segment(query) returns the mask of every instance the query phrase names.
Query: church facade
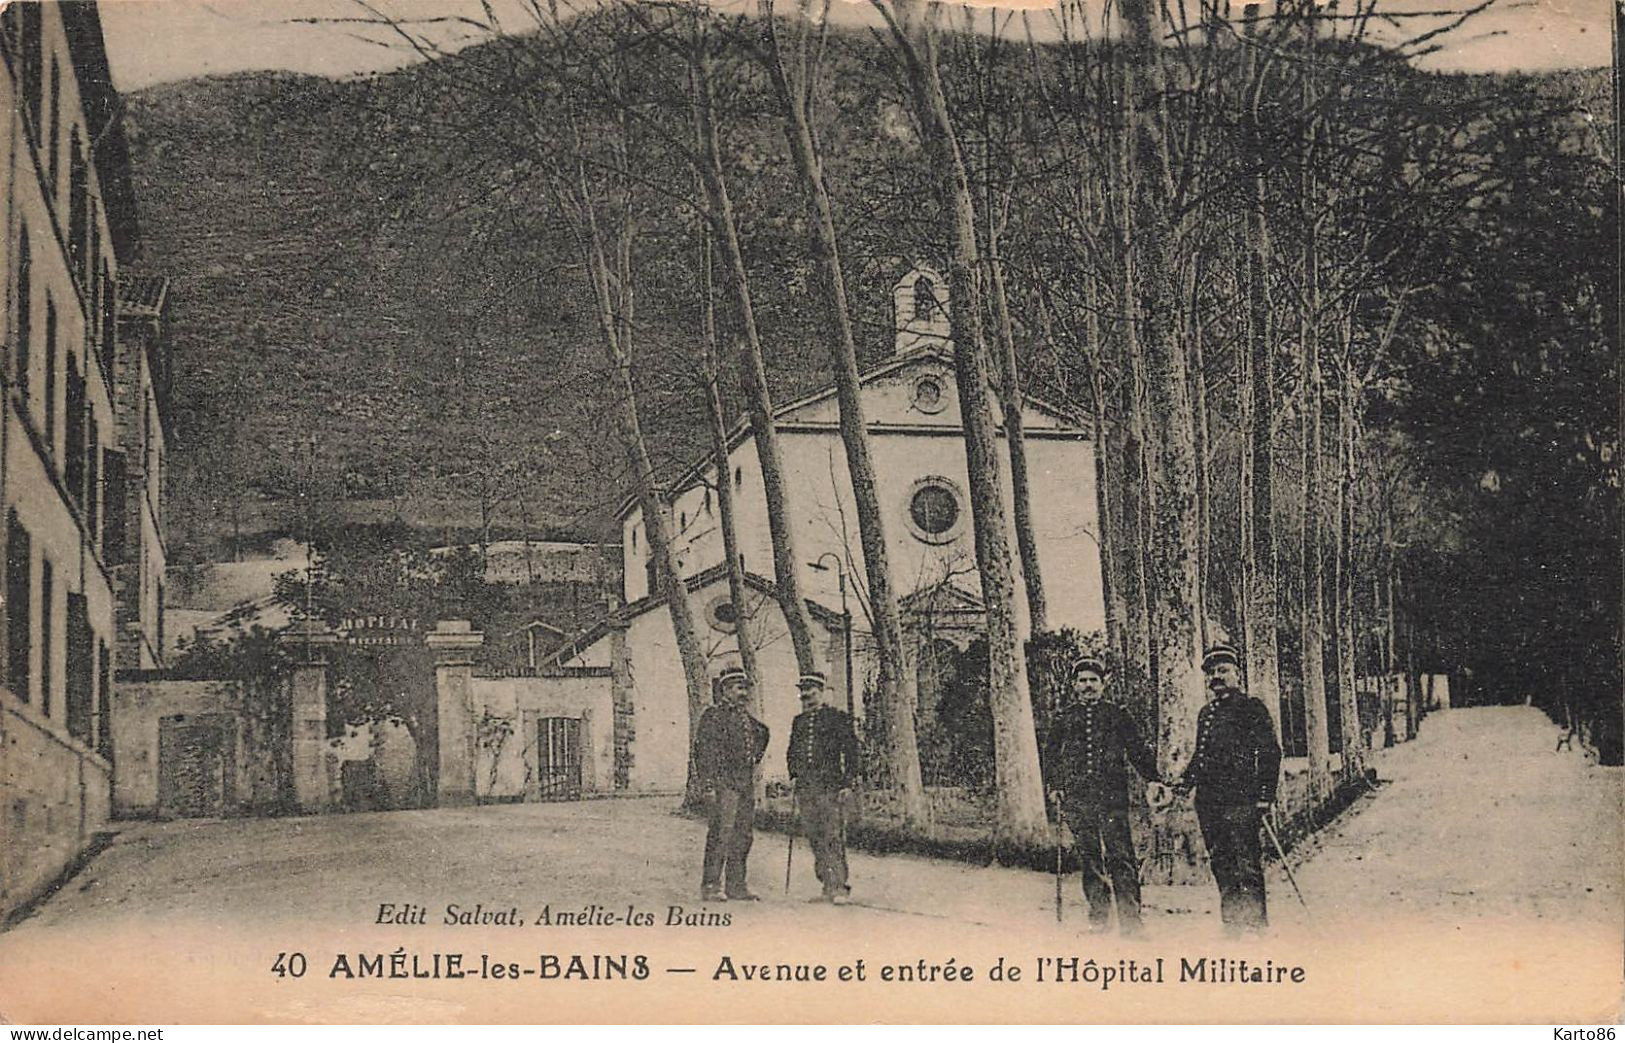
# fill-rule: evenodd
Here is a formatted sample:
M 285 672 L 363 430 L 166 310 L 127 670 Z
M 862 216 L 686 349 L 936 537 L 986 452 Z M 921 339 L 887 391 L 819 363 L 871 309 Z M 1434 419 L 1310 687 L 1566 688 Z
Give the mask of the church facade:
M 983 629 L 967 471 L 944 280 L 930 269 L 916 268 L 894 285 L 894 352 L 862 377 L 863 398 L 880 503 L 885 514 L 892 578 L 913 648 L 943 640 L 962 648 Z M 730 431 L 726 469 L 708 458 L 687 470 L 672 493 L 672 538 L 707 651 L 720 663 L 737 655 L 716 489 L 723 480 L 733 487 L 740 557 L 751 588 L 747 636 L 757 646 L 764 715 L 774 735 L 765 764 L 769 778 L 783 773 L 783 745 L 796 710 L 796 667 L 782 616 L 773 598 L 771 533 L 759 459 L 747 422 Z M 833 384 L 782 406 L 774 412 L 802 586 L 811 608 L 822 667 L 838 692 L 845 688 L 843 594 L 852 619 L 854 711 L 861 717 L 866 682 L 874 676 L 864 563 Z M 639 758 L 659 767 L 657 779 L 631 768 L 630 789 L 680 787 L 686 741 L 684 683 L 662 591 L 651 582 L 654 572 L 642 511 L 633 501 L 619 513 L 625 609 L 553 656 L 558 666 L 607 667 L 627 677 Z M 1093 444 L 1084 426 L 1060 409 L 1029 399 L 1024 417 L 1038 553 L 1049 604 L 1050 626 L 1094 630 L 1104 627 Z M 1000 439 L 1007 518 L 1010 511 L 1010 475 Z M 669 757 L 642 749 L 649 743 L 674 746 Z M 1012 563 L 1021 567 L 1011 535 Z

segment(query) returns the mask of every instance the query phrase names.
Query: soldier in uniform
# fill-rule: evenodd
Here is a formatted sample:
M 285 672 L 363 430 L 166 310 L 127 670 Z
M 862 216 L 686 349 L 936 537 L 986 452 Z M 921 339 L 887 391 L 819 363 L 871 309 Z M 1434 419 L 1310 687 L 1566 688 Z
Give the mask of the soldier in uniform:
M 744 670 L 732 665 L 719 673 L 719 700 L 703 713 L 697 731 L 695 757 L 698 782 L 711 798 L 702 877 L 702 901 L 758 900 L 747 885 L 747 859 L 753 839 L 755 792 L 755 769 L 766 749 L 770 730 L 751 715 L 746 705 L 750 686 Z
M 1276 798 L 1281 752 L 1266 704 L 1240 690 L 1240 659 L 1236 648 L 1221 643 L 1209 649 L 1202 664 L 1212 698 L 1199 712 L 1195 747 L 1190 762 L 1174 787 L 1179 793 L 1194 788 L 1197 817 L 1221 900 L 1221 918 L 1227 934 L 1237 935 L 1249 930 L 1261 930 L 1268 924 L 1260 836 L 1262 817 Z
M 845 845 L 844 820 L 853 785 L 860 773 L 861 756 L 852 716 L 828 703 L 824 674 L 815 671 L 802 675 L 798 683 L 803 711 L 794 719 L 788 746 L 788 771 L 795 788 L 803 830 L 812 849 L 816 874 L 822 885 L 822 895 L 815 900 L 843 904 L 850 892 Z
M 1128 777 L 1125 758 L 1145 780 L 1159 780 L 1154 751 L 1124 709 L 1102 697 L 1108 669 L 1100 659 L 1088 656 L 1077 663 L 1073 685 L 1074 699 L 1053 722 L 1046 743 L 1043 765 L 1052 803 L 1059 807 L 1073 835 L 1082 870 L 1082 885 L 1088 902 L 1091 930 L 1100 931 L 1107 927 L 1114 894 L 1121 933 L 1134 935 L 1142 927 L 1138 865 L 1128 818 Z

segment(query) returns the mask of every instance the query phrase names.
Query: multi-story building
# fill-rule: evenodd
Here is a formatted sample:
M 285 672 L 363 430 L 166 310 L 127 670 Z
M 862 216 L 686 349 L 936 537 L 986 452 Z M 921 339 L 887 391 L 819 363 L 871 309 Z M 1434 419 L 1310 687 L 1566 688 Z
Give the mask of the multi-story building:
M 10 3 L 0 15 L 0 143 L 0 201 L 6 232 L 0 239 L 0 344 L 0 506 L 4 569 L 0 600 L 0 815 L 6 839 L 0 846 L 0 915 L 36 895 L 82 851 L 109 816 L 111 779 L 109 712 L 118 632 L 111 556 L 125 513 L 109 489 L 120 471 L 117 374 L 117 279 L 136 249 L 137 227 L 125 142 L 96 7 L 90 2 Z
M 167 457 L 166 424 L 169 385 L 167 353 L 163 336 L 168 307 L 168 280 L 156 275 L 126 275 L 119 280 L 118 321 L 114 394 L 119 452 L 108 459 L 107 496 L 121 516 L 110 520 L 108 558 L 113 567 L 118 623 L 116 657 L 119 669 L 153 670 L 165 666 L 165 582 L 167 561 L 162 496 Z

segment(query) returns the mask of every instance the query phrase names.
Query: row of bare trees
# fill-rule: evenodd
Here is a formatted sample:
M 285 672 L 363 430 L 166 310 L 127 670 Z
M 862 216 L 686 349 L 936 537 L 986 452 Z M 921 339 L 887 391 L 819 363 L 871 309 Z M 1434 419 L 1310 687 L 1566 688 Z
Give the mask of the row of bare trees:
M 1385 493 L 1384 468 L 1403 447 L 1369 435 L 1366 410 L 1394 387 L 1394 342 L 1412 327 L 1406 305 L 1433 277 L 1419 262 L 1486 176 L 1460 148 L 1452 129 L 1484 115 L 1467 102 L 1437 105 L 1407 63 L 1450 25 L 1378 40 L 1374 10 L 1285 0 L 1270 8 L 1063 0 L 1046 12 L 963 11 L 918 0 L 874 0 L 868 33 L 832 25 L 829 0 L 724 13 L 699 3 L 634 0 L 577 9 L 531 0 L 525 25 L 503 24 L 492 6 L 469 24 L 492 39 L 477 61 L 441 52 L 429 27 L 390 20 L 390 30 L 490 99 L 505 206 L 539 206 L 568 242 L 613 383 L 618 435 L 662 589 L 684 590 L 666 488 L 640 404 L 641 299 L 676 288 L 701 302 L 683 351 L 709 436 L 736 618 L 749 618 L 727 468 L 729 408 L 736 400 L 755 443 L 770 517 L 776 594 L 802 668 L 814 666 L 814 645 L 796 545 L 794 488 L 785 475 L 773 422 L 772 357 L 758 319 L 754 226 L 786 219 L 764 197 L 755 130 L 771 124 L 782 138 L 795 225 L 838 404 L 879 675 L 870 707 L 884 754 L 883 784 L 907 828 L 926 815 L 915 736 L 916 697 L 860 386 L 860 321 L 847 282 L 883 251 L 864 225 L 865 198 L 886 182 L 920 219 L 891 230 L 946 258 L 976 565 L 986 612 L 999 841 L 1039 846 L 1047 829 L 1023 639 L 1048 620 L 1021 420 L 1026 384 L 1046 384 L 1093 421 L 1108 642 L 1155 722 L 1165 772 L 1180 771 L 1194 739 L 1203 644 L 1224 636 L 1245 646 L 1250 687 L 1273 708 L 1299 706 L 1315 794 L 1330 791 L 1333 712 L 1345 775 L 1361 769 L 1357 675 L 1393 666 L 1391 608 L 1386 654 L 1360 656 L 1359 641 L 1381 630 L 1374 603 L 1392 602 L 1393 570 L 1379 519 L 1418 499 Z M 852 93 L 830 66 L 856 54 L 886 71 L 877 108 L 906 114 L 907 130 L 866 147 L 874 172 L 851 174 L 863 145 L 828 146 Z M 708 698 L 706 659 L 687 598 L 666 598 L 687 681 L 691 728 Z M 755 662 L 742 624 L 740 650 L 748 671 Z

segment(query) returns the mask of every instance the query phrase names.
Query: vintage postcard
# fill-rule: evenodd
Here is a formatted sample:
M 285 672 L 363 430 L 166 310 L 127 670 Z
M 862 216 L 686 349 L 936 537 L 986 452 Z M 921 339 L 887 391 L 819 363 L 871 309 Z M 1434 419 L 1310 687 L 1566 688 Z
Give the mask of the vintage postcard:
M 1604 0 L 1442 4 L 1415 0 L 1045 0 L 1011 8 L 901 0 L 56 0 L 1 8 L 0 320 L 0 1020 L 13 1024 L 428 1023 L 1543 1023 L 1575 1040 L 1611 1037 L 1625 998 L 1625 845 L 1622 841 L 1618 12 Z

